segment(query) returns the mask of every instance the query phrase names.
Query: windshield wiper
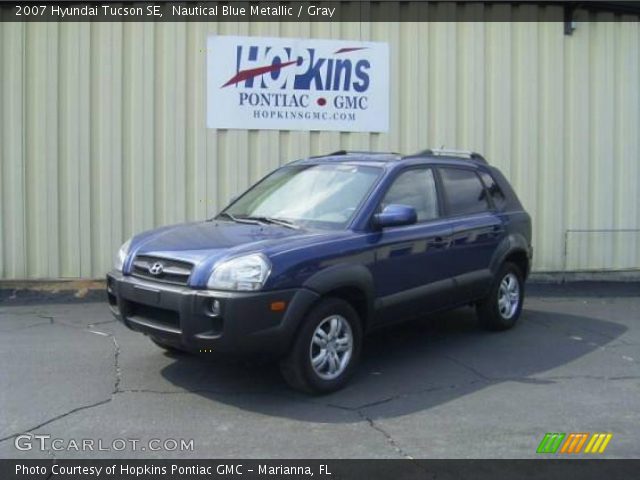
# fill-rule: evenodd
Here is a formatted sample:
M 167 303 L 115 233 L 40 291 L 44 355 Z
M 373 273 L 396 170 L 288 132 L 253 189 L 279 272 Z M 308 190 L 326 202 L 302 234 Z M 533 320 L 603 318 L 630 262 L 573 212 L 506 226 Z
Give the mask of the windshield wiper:
M 236 223 L 247 224 L 257 225 L 260 224 L 260 221 L 256 219 L 255 220 L 245 217 L 239 218 L 230 213 L 226 212 L 222 212 L 217 216 L 220 217 L 224 217 L 228 218 L 234 222 Z
M 249 216 L 245 217 L 241 217 L 244 219 L 253 220 L 259 221 L 258 222 L 275 224 L 286 227 L 292 229 L 301 229 L 298 225 L 286 220 L 278 218 L 266 216 Z

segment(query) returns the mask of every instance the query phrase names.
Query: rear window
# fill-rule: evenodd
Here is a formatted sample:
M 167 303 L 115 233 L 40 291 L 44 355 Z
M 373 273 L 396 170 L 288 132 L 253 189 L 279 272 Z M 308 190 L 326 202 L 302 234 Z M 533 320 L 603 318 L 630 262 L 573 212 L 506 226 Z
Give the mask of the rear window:
M 442 168 L 440 171 L 449 214 L 456 215 L 470 214 L 477 213 L 489 210 L 490 206 L 487 197 L 486 191 L 477 174 L 473 171 L 464 169 L 452 168 Z
M 492 176 L 486 172 L 481 172 L 480 175 L 496 209 L 501 210 L 505 208 L 506 202 L 506 198 L 504 194 Z

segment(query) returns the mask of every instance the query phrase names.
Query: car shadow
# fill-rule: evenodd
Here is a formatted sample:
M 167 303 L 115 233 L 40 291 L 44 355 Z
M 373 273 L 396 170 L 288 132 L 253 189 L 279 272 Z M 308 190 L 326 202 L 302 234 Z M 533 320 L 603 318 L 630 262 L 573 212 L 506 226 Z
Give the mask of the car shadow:
M 290 390 L 280 376 L 277 365 L 270 363 L 248 364 L 226 359 L 210 359 L 186 355 L 173 356 L 174 362 L 162 369 L 161 374 L 175 386 L 218 402 L 244 410 L 271 416 L 326 423 L 354 422 L 363 408 L 386 404 L 376 415 L 383 417 L 395 417 L 427 409 L 500 382 L 551 383 L 562 380 L 545 379 L 543 374 L 584 356 L 613 341 L 626 331 L 626 327 L 616 323 L 594 318 L 552 311 L 525 309 L 517 326 L 510 331 L 489 333 L 479 329 L 473 308 L 463 308 L 374 333 L 366 338 L 360 366 L 352 381 L 341 391 L 322 396 L 308 396 Z

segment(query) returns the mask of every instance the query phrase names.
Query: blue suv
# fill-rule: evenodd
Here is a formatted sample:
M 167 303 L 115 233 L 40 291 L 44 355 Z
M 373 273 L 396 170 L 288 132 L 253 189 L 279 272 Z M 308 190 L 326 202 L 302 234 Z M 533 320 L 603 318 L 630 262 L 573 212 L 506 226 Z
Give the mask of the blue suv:
M 215 352 L 244 355 L 269 354 L 280 360 L 283 376 L 293 388 L 312 393 L 326 393 L 343 387 L 356 368 L 366 333 L 386 325 L 467 304 L 475 305 L 481 324 L 492 331 L 512 328 L 521 313 L 525 280 L 529 272 L 532 255 L 530 219 L 504 176 L 476 153 L 450 150 L 428 150 L 414 155 L 342 151 L 292 162 L 265 177 L 210 220 L 159 228 L 136 235 L 119 249 L 113 271 L 107 275 L 108 300 L 113 314 L 129 328 L 143 333 L 164 349 L 206 353 Z

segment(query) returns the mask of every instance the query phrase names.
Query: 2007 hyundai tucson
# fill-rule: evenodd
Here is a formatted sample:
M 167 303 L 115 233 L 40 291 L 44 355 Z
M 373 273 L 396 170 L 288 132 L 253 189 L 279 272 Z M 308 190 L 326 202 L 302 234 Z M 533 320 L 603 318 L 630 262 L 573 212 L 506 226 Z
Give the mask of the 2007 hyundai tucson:
M 290 385 L 302 391 L 321 393 L 340 389 L 353 373 L 361 353 L 364 334 L 380 326 L 471 303 L 476 305 L 479 320 L 486 328 L 497 330 L 512 328 L 520 314 L 532 255 L 530 219 L 504 176 L 476 153 L 429 149 L 416 155 L 342 151 L 292 162 L 265 177 L 210 220 L 159 228 L 136 235 L 122 246 L 117 255 L 114 269 L 107 277 L 108 300 L 113 313 L 129 328 L 143 333 L 162 348 L 196 352 L 209 351 L 239 354 L 272 354 L 280 360 L 282 373 Z

